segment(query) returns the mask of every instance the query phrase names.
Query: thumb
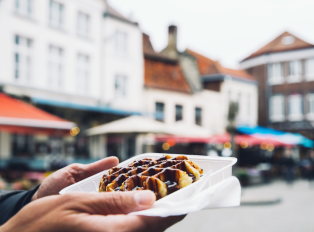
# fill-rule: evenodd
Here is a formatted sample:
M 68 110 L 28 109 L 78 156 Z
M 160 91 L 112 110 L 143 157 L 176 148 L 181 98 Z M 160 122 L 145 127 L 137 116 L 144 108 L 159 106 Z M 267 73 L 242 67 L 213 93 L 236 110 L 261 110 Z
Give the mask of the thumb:
M 104 215 L 113 214 L 126 214 L 131 212 L 138 211 L 150 208 L 156 200 L 156 196 L 152 191 L 146 190 L 139 190 L 141 191 L 123 192 L 112 192 L 92 194 L 88 194 L 90 197 L 84 196 L 80 197 L 83 204 L 88 207 L 89 213 L 94 214 L 100 214 Z

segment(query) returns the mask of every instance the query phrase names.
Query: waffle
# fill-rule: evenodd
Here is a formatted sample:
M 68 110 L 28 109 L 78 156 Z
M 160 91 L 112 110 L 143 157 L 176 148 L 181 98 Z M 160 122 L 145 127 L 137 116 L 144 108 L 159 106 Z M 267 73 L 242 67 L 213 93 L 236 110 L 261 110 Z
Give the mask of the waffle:
M 126 167 L 114 167 L 106 174 L 101 179 L 99 187 L 99 192 L 129 191 L 142 190 L 149 190 L 153 191 L 158 199 L 162 198 L 174 192 L 191 184 L 196 181 L 198 181 L 203 173 L 203 170 L 198 165 L 191 161 L 185 156 L 179 156 L 173 157 L 169 155 L 166 155 L 154 160 L 146 158 L 141 160 L 134 161 Z

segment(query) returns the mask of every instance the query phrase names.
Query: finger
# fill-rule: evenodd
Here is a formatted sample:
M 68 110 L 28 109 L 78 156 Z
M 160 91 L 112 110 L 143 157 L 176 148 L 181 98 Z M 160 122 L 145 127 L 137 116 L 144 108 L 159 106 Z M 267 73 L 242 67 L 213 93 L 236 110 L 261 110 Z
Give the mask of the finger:
M 151 191 L 147 190 L 141 190 L 143 191 L 121 192 L 111 192 L 90 194 L 84 193 L 80 193 L 64 194 L 68 197 L 76 199 L 80 204 L 75 204 L 80 207 L 81 210 L 91 214 L 100 214 L 104 215 L 113 214 L 125 214 L 136 211 L 147 209 L 153 205 L 156 200 L 155 194 Z
M 73 172 L 76 182 L 91 176 L 100 172 L 111 168 L 118 165 L 119 163 L 119 161 L 117 157 L 108 157 L 90 164 L 86 165 L 73 165 L 72 168 L 75 169 L 75 172 Z

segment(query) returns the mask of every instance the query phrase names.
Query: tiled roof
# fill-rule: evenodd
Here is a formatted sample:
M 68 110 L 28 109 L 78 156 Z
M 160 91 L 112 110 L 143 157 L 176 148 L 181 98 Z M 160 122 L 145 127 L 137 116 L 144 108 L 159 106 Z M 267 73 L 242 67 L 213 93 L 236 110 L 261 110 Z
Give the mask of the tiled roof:
M 167 58 L 165 55 L 162 55 L 154 51 L 148 35 L 143 34 L 143 49 L 144 57 L 145 79 L 145 85 L 146 87 L 162 89 L 181 92 L 190 93 L 191 89 L 187 81 L 186 80 L 178 62 L 175 60 Z
M 159 60 L 155 60 L 147 58 L 145 58 L 145 86 L 147 87 L 156 88 L 181 92 L 190 93 L 191 89 L 186 80 L 178 63 L 176 64 L 171 63 Z
M 314 45 L 304 41 L 288 32 L 284 32 L 279 36 L 269 43 L 243 60 L 244 61 L 257 56 L 269 53 L 281 52 L 286 51 L 302 49 L 309 48 L 313 48 L 314 46 Z
M 246 71 L 242 70 L 238 70 L 226 68 L 224 67 L 217 61 L 212 60 L 189 49 L 186 49 L 186 52 L 194 57 L 197 61 L 198 66 L 201 76 L 217 74 L 232 75 L 230 76 L 238 77 L 251 80 L 255 80 L 255 78 L 247 73 Z

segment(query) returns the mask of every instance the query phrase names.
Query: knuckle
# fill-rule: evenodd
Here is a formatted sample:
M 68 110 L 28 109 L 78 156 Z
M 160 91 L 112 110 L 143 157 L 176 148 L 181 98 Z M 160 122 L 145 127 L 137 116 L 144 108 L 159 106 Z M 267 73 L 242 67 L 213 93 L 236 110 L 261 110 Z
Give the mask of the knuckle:
M 124 211 L 125 209 L 124 203 L 122 202 L 124 202 L 124 198 L 122 194 L 123 193 L 116 192 L 111 194 L 110 195 L 109 202 L 112 202 L 112 208 L 113 206 L 116 210 L 120 211 Z

